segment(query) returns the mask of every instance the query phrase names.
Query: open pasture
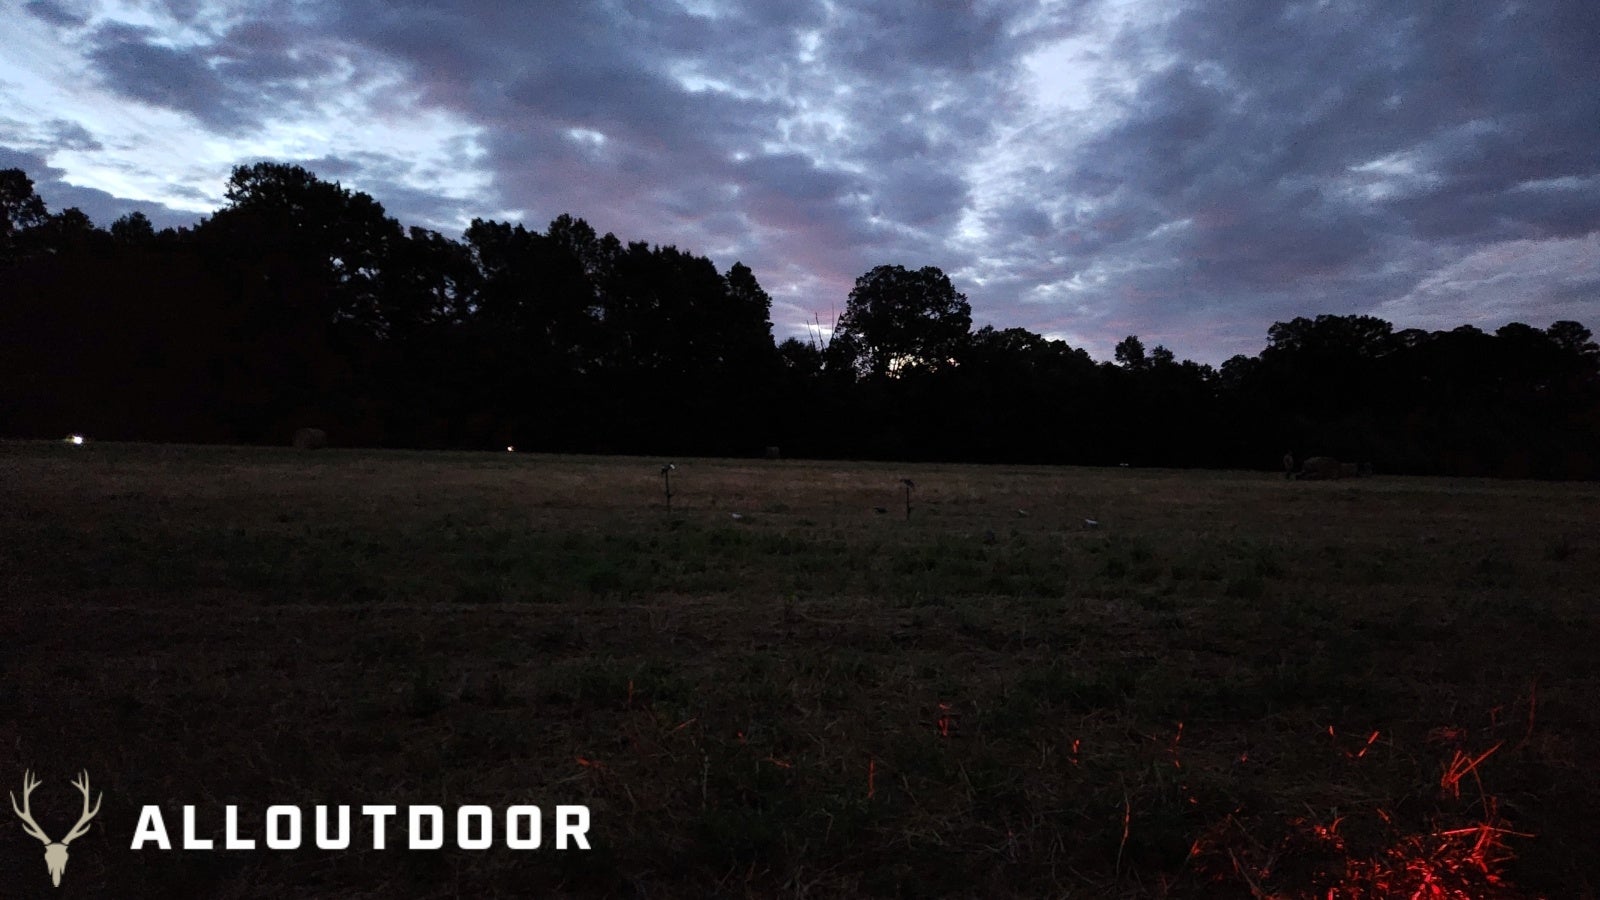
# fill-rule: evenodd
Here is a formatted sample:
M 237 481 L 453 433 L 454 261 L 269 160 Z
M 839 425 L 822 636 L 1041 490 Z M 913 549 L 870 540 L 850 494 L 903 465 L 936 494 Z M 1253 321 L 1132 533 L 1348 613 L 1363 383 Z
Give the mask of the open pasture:
M 658 459 L 90 444 L 0 443 L 0 773 L 17 792 L 25 767 L 56 783 L 85 768 L 106 797 L 95 828 L 74 843 L 63 889 L 128 896 L 480 896 L 548 891 L 584 896 L 1381 897 L 1437 885 L 1447 897 L 1593 896 L 1600 882 L 1600 613 L 1600 485 L 1379 477 L 1319 483 L 1286 482 L 1281 474 L 677 459 L 668 511 Z M 200 805 L 202 834 L 221 840 L 223 805 L 588 803 L 594 851 L 130 852 L 140 804 Z M 38 843 L 8 828 L 0 846 L 0 894 L 48 891 Z M 915 481 L 908 520 L 901 478 Z

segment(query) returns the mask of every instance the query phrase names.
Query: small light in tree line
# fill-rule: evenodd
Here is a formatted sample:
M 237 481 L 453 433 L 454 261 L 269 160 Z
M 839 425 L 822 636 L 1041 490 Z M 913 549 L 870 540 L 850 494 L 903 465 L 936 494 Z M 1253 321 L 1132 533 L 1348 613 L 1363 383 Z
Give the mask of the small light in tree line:
M 83 436 L 76 433 L 65 438 L 63 442 L 75 445 L 81 445 L 85 443 L 87 439 Z
M 509 444 L 506 448 L 506 452 L 511 453 L 515 453 L 515 447 Z

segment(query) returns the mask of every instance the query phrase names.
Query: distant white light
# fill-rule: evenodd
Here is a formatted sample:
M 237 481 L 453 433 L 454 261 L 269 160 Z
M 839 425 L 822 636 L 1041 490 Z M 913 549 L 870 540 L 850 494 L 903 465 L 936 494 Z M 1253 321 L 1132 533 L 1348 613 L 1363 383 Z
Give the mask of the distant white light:
M 506 452 L 511 453 L 515 452 L 514 446 L 508 445 L 506 448 Z
M 69 443 L 75 445 L 81 445 L 85 443 L 85 437 L 81 435 L 73 434 L 64 439 L 66 443 Z

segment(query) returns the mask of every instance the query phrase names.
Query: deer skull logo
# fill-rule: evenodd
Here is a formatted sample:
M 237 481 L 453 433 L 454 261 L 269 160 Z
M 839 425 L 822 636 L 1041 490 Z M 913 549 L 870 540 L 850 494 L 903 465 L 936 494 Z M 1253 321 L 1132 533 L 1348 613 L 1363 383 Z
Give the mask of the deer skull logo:
M 72 782 L 83 796 L 83 811 L 78 821 L 64 838 L 57 842 L 50 839 L 33 819 L 29 805 L 30 794 L 41 784 L 29 770 L 24 777 L 22 806 L 18 809 L 15 794 L 10 794 L 13 810 L 22 821 L 24 830 L 45 844 L 45 861 L 54 886 L 59 887 L 68 858 L 68 844 L 88 831 L 90 821 L 98 812 L 103 795 L 96 799 L 91 810 L 89 781 L 86 771 L 81 773 L 78 781 Z

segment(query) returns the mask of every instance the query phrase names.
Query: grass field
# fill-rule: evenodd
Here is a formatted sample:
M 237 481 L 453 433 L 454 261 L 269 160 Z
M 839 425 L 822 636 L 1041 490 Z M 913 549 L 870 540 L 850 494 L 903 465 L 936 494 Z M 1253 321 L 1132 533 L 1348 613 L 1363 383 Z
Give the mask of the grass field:
M 216 897 L 573 895 L 631 897 L 761 896 L 1399 897 L 1594 896 L 1600 883 L 1600 553 L 1600 485 L 1399 478 L 1292 484 L 1273 474 L 679 459 L 668 512 L 657 459 L 11 443 L 0 447 L 0 770 L 14 793 L 30 768 L 45 782 L 33 800 L 47 832 L 65 832 L 79 801 L 67 780 L 85 768 L 106 799 L 93 829 L 73 844 L 62 888 L 49 888 L 40 845 L 13 823 L 0 829 L 0 895 Z M 199 805 L 201 835 L 222 837 L 221 807 L 238 803 L 256 836 L 267 804 L 589 804 L 593 851 L 130 851 L 141 804 Z M 915 479 L 909 521 L 900 478 Z

